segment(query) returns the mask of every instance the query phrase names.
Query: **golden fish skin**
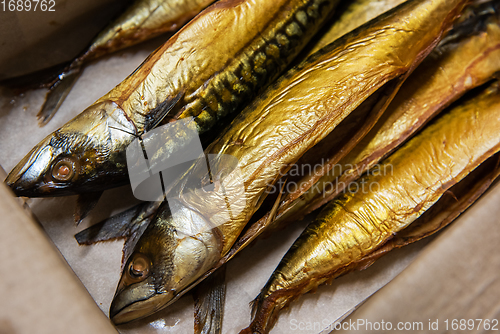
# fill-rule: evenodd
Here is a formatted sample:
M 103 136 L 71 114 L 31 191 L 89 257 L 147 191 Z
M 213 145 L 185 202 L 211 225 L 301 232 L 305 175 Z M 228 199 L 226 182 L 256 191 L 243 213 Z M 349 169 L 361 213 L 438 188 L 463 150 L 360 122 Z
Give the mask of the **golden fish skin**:
M 472 205 L 494 184 L 498 181 L 500 174 L 500 154 L 497 153 L 484 162 L 457 184 L 452 187 L 428 210 L 408 227 L 398 233 L 381 247 L 358 262 L 343 269 L 342 273 L 348 271 L 357 269 L 361 270 L 366 268 L 372 264 L 379 258 L 396 248 L 401 248 L 407 245 L 420 240 L 437 232 L 450 224 L 462 213 Z
M 461 24 L 457 28 L 457 32 L 452 31 L 450 36 L 455 41 L 443 41 L 422 63 L 403 85 L 396 96 L 373 129 L 361 140 L 359 144 L 342 159 L 331 163 L 336 165 L 325 175 L 320 178 L 314 175 L 305 177 L 297 188 L 307 192 L 297 192 L 288 195 L 278 213 L 277 225 L 283 221 L 297 219 L 318 208 L 331 200 L 362 174 L 376 166 L 379 161 L 388 155 L 417 131 L 434 116 L 469 90 L 484 83 L 500 71 L 500 13 L 492 11 L 490 15 L 484 6 L 470 8 L 479 13 L 463 22 L 468 27 L 477 22 L 481 22 L 480 26 L 473 30 L 461 31 Z
M 209 176 L 198 170 L 207 164 L 205 160 L 195 165 L 186 176 L 179 179 L 173 189 L 178 198 L 173 205 L 178 213 L 175 217 L 170 213 L 168 205 L 163 205 L 155 219 L 150 223 L 127 262 L 110 309 L 111 320 L 118 324 L 141 318 L 169 305 L 187 291 L 229 252 L 250 219 L 267 195 L 266 190 L 302 155 L 331 132 L 348 114 L 372 95 L 388 87 L 394 87 L 373 108 L 384 108 L 398 87 L 389 83 L 400 83 L 424 56 L 429 53 L 462 10 L 467 1 L 411 1 L 411 2 L 336 43 L 331 45 L 284 76 L 250 105 L 233 121 L 232 126 L 204 151 L 216 157 L 211 166 L 212 170 L 224 170 L 223 157 L 228 155 L 238 159 L 238 167 L 215 177 L 219 189 L 235 190 L 241 181 L 244 186 L 244 195 L 236 198 L 234 203 L 239 210 L 229 218 L 221 214 L 227 207 L 226 199 L 217 192 L 204 192 L 200 188 L 209 184 Z M 140 271 L 143 275 L 133 275 L 135 267 L 148 269 Z M 203 231 L 192 235 L 186 235 L 186 231 Z
M 232 127 L 208 148 L 208 153 L 227 154 L 238 158 L 245 181 L 246 192 L 254 198 L 253 202 L 247 198 L 247 210 L 244 215 L 245 219 L 252 215 L 262 200 L 267 186 L 272 185 L 300 156 L 317 143 L 336 127 L 345 117 L 368 97 L 392 79 L 405 75 L 411 70 L 424 54 L 430 52 L 430 46 L 438 40 L 463 8 L 464 2 L 450 2 L 443 6 L 433 3 L 413 1 L 396 13 L 411 16 L 412 22 L 405 22 L 391 14 L 336 43 L 324 49 L 314 58 L 307 61 L 286 75 L 272 87 L 272 93 L 267 92 L 246 109 L 232 124 L 237 124 L 244 119 L 249 121 L 245 127 Z M 222 234 L 233 236 L 224 248 L 228 250 L 233 240 L 245 225 L 233 220 L 227 224 L 221 225 Z M 427 21 L 435 20 L 439 16 L 443 25 L 424 31 L 422 27 Z M 265 160 L 257 159 L 253 148 L 257 148 L 259 157 L 265 157 Z
M 371 0 L 355 0 L 348 2 L 344 7 L 346 8 L 339 8 L 339 12 L 340 16 L 338 20 L 335 20 L 333 24 L 322 30 L 326 30 L 311 48 L 306 57 L 309 56 L 318 51 L 347 33 L 355 29 L 385 12 L 406 1 L 407 0 L 379 0 L 375 1 Z
M 395 7 L 406 0 L 381 0 L 377 1 L 365 0 L 354 0 L 339 6 L 332 20 L 333 24 L 327 25 L 319 32 L 320 38 L 315 38 L 306 49 L 306 55 L 297 57 L 305 59 L 322 48 L 358 27 L 379 15 Z M 309 176 L 303 180 L 298 180 L 297 191 L 288 194 L 280 204 L 275 217 L 271 225 L 265 228 L 265 234 L 269 234 L 278 229 L 280 229 L 289 221 L 304 216 L 312 210 L 306 210 L 305 206 L 312 202 L 321 192 L 306 191 L 312 186 L 314 190 L 318 188 L 316 181 L 319 176 L 313 177 Z M 312 152 L 314 149 L 310 151 L 298 161 L 297 165 L 303 160 L 309 167 L 315 164 L 309 160 L 309 156 L 321 156 L 323 161 L 327 158 L 329 149 L 334 144 L 329 144 L 327 151 Z M 260 221 L 268 220 L 270 216 L 268 212 Z M 348 129 L 343 133 L 338 135 L 344 135 L 354 130 Z M 329 179 L 322 182 L 332 181 Z M 331 133 L 329 137 L 333 137 Z
M 154 52 L 125 80 L 75 118 L 40 142 L 12 171 L 7 178 L 7 183 L 18 196 L 59 196 L 105 190 L 128 182 L 125 153 L 126 147 L 138 136 L 150 130 L 161 122 L 169 122 L 188 117 L 195 117 L 192 126 L 202 134 L 214 128 L 223 117 L 240 110 L 265 86 L 276 78 L 310 39 L 335 7 L 337 0 L 250 0 L 242 1 L 224 0 L 212 5 L 185 26 L 166 43 Z M 165 151 L 171 153 L 183 149 L 182 144 L 174 138 L 165 143 Z M 71 177 L 59 178 L 54 166 L 59 166 L 59 161 L 68 161 L 63 166 L 70 170 Z
M 193 116 L 200 134 L 215 125 L 216 121 L 234 109 L 233 105 L 248 101 L 265 82 L 269 82 L 277 76 L 312 36 L 337 3 L 335 0 L 251 1 L 235 1 L 228 0 L 218 2 L 208 8 L 150 56 L 135 72 L 97 102 L 110 100 L 118 102 L 133 120 L 140 130 L 148 130 L 152 122 L 167 105 L 170 109 L 165 121 Z M 173 107 L 168 104 L 180 96 L 180 100 Z
M 497 133 L 500 123 L 500 94 L 498 82 L 480 95 L 453 109 L 428 127 L 383 162 L 381 169 L 391 170 L 387 174 L 377 173 L 364 177 L 357 184 L 360 189 L 331 202 L 297 239 L 282 260 L 255 301 L 256 315 L 247 332 L 266 333 L 276 321 L 279 311 L 294 299 L 337 275 L 338 271 L 376 250 L 396 233 L 402 230 L 438 201 L 447 190 L 465 177 L 480 164 L 500 150 L 500 138 Z M 372 189 L 361 189 L 362 184 Z

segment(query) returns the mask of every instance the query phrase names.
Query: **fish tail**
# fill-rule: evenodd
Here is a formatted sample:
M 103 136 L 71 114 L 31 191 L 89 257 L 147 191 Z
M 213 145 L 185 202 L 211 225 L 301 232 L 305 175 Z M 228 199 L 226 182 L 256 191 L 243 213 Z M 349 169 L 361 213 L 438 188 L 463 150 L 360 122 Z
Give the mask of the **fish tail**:
M 276 292 L 266 296 L 263 291 L 250 303 L 252 308 L 252 320 L 251 324 L 240 332 L 240 334 L 266 334 L 272 329 L 277 320 L 280 311 L 292 301 L 293 297 L 291 296 L 285 291 Z

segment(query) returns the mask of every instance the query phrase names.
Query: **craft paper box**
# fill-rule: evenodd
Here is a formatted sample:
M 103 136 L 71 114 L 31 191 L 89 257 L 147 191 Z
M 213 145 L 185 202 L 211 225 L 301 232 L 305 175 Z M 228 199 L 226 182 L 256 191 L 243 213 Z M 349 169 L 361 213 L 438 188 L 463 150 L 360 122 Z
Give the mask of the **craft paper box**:
M 35 333 L 39 334 L 46 333 L 117 333 L 110 322 L 96 306 L 93 300 L 66 263 L 64 259 L 38 224 L 27 215 L 8 189 L 4 184 L 0 184 L 0 226 L 3 230 L 0 234 L 0 242 L 1 266 L 5 271 L 0 278 L 0 334 Z

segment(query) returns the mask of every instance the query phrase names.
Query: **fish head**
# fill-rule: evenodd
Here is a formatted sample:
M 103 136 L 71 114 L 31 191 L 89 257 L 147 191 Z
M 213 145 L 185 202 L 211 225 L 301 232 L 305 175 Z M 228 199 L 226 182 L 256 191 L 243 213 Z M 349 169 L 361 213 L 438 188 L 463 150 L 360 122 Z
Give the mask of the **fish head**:
M 125 116 L 122 110 L 114 102 L 107 101 L 94 104 L 59 129 L 50 134 L 32 149 L 17 165 L 10 173 L 5 181 L 12 189 L 17 196 L 37 197 L 70 195 L 93 191 L 104 190 L 112 184 L 121 184 L 127 181 L 126 163 L 125 154 L 126 147 L 134 138 L 135 127 Z
M 200 277 L 215 265 L 220 258 L 221 250 L 220 239 L 214 230 L 205 230 L 194 233 L 189 233 L 181 226 L 185 224 L 206 226 L 206 220 L 198 213 L 186 207 L 176 207 L 176 213 L 172 216 L 170 208 L 178 204 L 170 202 L 170 207 L 164 202 L 153 220 L 138 241 L 133 251 L 123 268 L 123 272 L 110 308 L 110 318 L 116 324 L 121 324 L 145 317 L 171 304 L 192 287 Z

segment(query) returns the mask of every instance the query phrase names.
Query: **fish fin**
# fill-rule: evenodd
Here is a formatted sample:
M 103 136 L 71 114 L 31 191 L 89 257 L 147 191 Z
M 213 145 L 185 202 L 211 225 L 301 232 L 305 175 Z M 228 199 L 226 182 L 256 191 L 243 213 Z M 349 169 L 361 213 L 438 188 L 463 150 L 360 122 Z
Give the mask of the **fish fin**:
M 123 266 L 134 248 L 139 238 L 155 215 L 161 203 L 162 202 L 144 202 L 92 226 L 76 234 L 75 238 L 80 245 L 90 245 L 99 242 L 108 241 L 125 238 L 126 240 L 123 249 L 122 266 Z
M 58 79 L 49 89 L 46 95 L 44 104 L 43 105 L 37 116 L 39 122 L 39 126 L 43 126 L 48 123 L 55 114 L 69 93 L 77 79 L 80 75 L 81 71 L 81 67 L 76 67 L 60 75 Z
M 75 210 L 74 215 L 75 224 L 79 225 L 82 221 L 90 212 L 94 208 L 98 202 L 103 192 L 104 191 L 96 191 L 98 192 L 84 193 L 78 196 Z
M 135 222 L 135 218 L 141 209 L 143 204 L 139 204 L 127 210 L 98 223 L 93 225 L 88 228 L 83 230 L 75 235 L 77 242 L 81 245 L 83 244 L 88 245 L 103 241 L 107 241 L 127 237 L 130 235 L 131 225 Z
M 193 293 L 195 304 L 194 313 L 195 317 L 194 326 L 194 334 L 218 334 L 222 333 L 222 325 L 224 309 L 226 286 L 225 280 L 226 266 L 223 265 L 194 288 Z
M 176 97 L 172 99 L 168 100 L 168 99 L 161 103 L 157 106 L 155 111 L 149 113 L 150 117 L 146 120 L 146 132 L 154 128 L 161 123 L 170 112 L 176 105 L 183 96 L 185 92 L 181 91 L 183 92 L 178 93 Z
M 98 242 L 130 237 L 137 228 L 137 225 L 151 217 L 151 215 L 147 213 L 150 203 L 146 202 L 137 205 L 127 210 L 113 216 L 89 227 L 75 235 L 75 239 L 81 245 L 90 245 Z

